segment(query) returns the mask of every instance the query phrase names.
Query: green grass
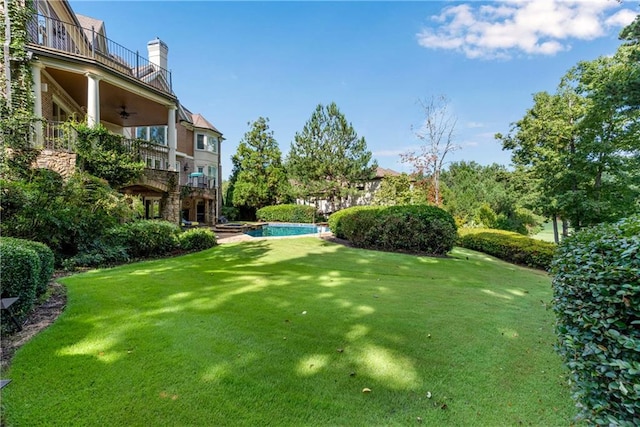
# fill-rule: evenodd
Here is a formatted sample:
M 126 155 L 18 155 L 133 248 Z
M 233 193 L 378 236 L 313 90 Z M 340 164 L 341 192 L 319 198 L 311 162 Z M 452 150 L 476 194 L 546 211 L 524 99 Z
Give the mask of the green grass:
M 542 224 L 544 228 L 539 232 L 531 237 L 536 239 L 550 242 L 554 242 L 553 223 L 549 221 Z M 561 233 L 561 224 L 559 224 L 559 233 Z
M 63 279 L 68 289 L 68 308 L 55 324 L 18 351 L 9 372 L 2 374 L 14 380 L 2 393 L 3 418 L 8 426 L 61 425 L 292 425 L 413 425 L 421 421 L 426 425 L 568 425 L 574 412 L 560 360 L 553 350 L 552 312 L 543 305 L 551 299 L 550 279 L 543 273 L 514 266 L 471 250 L 455 249 L 449 258 L 433 258 L 351 249 L 314 238 L 298 238 L 223 245 L 200 253 L 81 274 Z

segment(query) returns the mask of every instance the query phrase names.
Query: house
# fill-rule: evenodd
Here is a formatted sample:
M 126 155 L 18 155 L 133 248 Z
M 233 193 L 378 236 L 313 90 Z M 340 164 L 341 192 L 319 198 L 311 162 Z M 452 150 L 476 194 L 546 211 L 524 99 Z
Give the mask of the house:
M 146 167 L 143 177 L 121 188 L 122 192 L 142 197 L 146 218 L 161 218 L 177 223 L 183 217 L 209 224 L 214 224 L 221 208 L 220 169 L 220 146 L 223 134 L 201 115 L 191 113 L 181 105 L 173 89 L 171 72 L 168 67 L 168 45 L 157 38 L 148 43 L 146 57 L 108 38 L 104 22 L 74 13 L 66 0 L 39 0 L 34 2 L 37 11 L 28 28 L 27 50 L 30 55 L 35 94 L 34 113 L 45 121 L 35 127 L 34 144 L 44 149 L 38 163 L 67 175 L 75 165 L 71 135 L 63 135 L 59 125 L 72 116 L 86 120 L 89 125 L 101 124 L 114 134 L 120 135 L 125 146 L 136 148 Z M 141 144 L 131 144 L 135 138 Z
M 375 174 L 370 180 L 359 183 L 355 186 L 356 193 L 352 195 L 347 196 L 337 203 L 336 210 L 338 210 L 353 206 L 364 206 L 371 205 L 374 198 L 375 194 L 379 189 L 384 178 L 388 176 L 400 176 L 400 173 L 390 169 L 377 167 Z M 321 197 L 306 200 L 298 199 L 295 203 L 307 205 L 316 206 L 319 212 L 326 215 L 333 213 L 333 207 L 329 201 Z

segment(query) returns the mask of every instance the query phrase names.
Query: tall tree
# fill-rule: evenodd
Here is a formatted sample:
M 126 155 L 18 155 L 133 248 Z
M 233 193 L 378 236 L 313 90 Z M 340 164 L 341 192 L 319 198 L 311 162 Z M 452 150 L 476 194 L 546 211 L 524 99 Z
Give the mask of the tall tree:
M 443 95 L 419 101 L 425 118 L 420 126 L 412 129 L 417 138 L 423 143 L 418 151 L 409 151 L 401 155 L 401 160 L 412 165 L 414 176 L 418 182 L 427 183 L 431 194 L 431 202 L 438 206 L 442 204 L 440 189 L 440 177 L 445 161 L 446 156 L 460 147 L 455 144 L 455 130 L 457 119 L 449 110 L 449 100 Z
M 332 211 L 336 211 L 342 203 L 343 198 L 355 192 L 356 183 L 368 180 L 373 177 L 377 166 L 375 161 L 371 162 L 372 154 L 368 151 L 364 137 L 359 138 L 352 125 L 348 122 L 335 103 L 326 106 L 318 105 L 301 132 L 296 134 L 287 159 L 289 176 L 299 184 L 302 197 L 325 198 L 332 207 Z
M 255 122 L 249 123 L 250 129 L 244 135 L 232 160 L 234 165 L 233 204 L 237 206 L 246 206 L 256 209 L 266 206 L 273 205 L 285 200 L 288 194 L 288 180 L 282 161 L 282 155 L 277 142 L 273 136 L 273 131 L 269 130 L 268 118 L 259 117 Z
M 513 125 L 511 135 L 495 135 L 503 144 L 503 148 L 513 151 L 512 159 L 515 164 L 528 167 L 537 181 L 541 197 L 539 207 L 540 212 L 553 218 L 558 214 L 567 219 L 576 230 L 599 222 L 614 220 L 637 211 L 640 205 L 640 142 L 639 109 L 628 92 L 621 90 L 637 78 L 636 70 L 628 62 L 628 45 L 623 45 L 613 57 L 601 57 L 595 60 L 581 62 L 564 76 L 556 94 L 539 93 L 534 96 L 534 106 L 526 113 L 524 118 Z

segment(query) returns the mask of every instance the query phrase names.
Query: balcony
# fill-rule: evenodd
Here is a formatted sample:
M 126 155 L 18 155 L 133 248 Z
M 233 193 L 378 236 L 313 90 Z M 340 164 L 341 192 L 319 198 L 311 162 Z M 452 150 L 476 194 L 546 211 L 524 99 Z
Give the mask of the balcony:
M 147 169 L 167 171 L 170 167 L 169 156 L 169 149 L 166 145 L 161 145 L 138 139 L 131 139 L 118 135 L 126 151 L 136 153 L 136 158 L 145 163 Z M 62 122 L 46 122 L 43 126 L 43 144 L 34 148 L 41 148 L 60 151 L 70 152 L 74 152 L 75 144 L 77 137 L 76 131 L 70 126 L 64 126 Z
M 94 28 L 84 28 L 77 25 L 41 15 L 36 15 L 28 25 L 28 42 L 30 46 L 42 51 L 70 55 L 74 57 L 99 63 L 111 70 L 119 73 L 168 94 L 172 95 L 172 80 L 170 71 L 153 64 L 147 59 L 140 56 L 139 52 L 135 52 L 97 33 Z M 165 80 L 168 86 L 168 91 L 161 80 Z M 161 74 L 164 79 L 158 79 Z
M 216 189 L 216 180 L 203 174 L 202 172 L 196 172 L 188 175 L 187 180 L 186 187 L 194 189 Z

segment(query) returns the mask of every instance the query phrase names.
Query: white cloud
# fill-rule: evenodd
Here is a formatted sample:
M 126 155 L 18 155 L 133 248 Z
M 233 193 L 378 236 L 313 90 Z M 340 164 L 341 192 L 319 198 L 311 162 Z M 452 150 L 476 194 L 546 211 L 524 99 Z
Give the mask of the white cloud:
M 473 122 L 469 122 L 466 124 L 467 128 L 481 128 L 485 127 L 485 124 L 481 122 L 475 122 L 471 121 Z
M 431 17 L 434 25 L 423 28 L 416 36 L 419 44 L 427 48 L 459 51 L 470 58 L 500 58 L 505 59 L 519 53 L 530 55 L 553 55 L 559 52 L 570 49 L 570 40 L 592 40 L 604 35 L 613 28 L 625 26 L 632 21 L 637 14 L 630 9 L 622 9 L 618 2 L 607 0 L 501 0 L 490 4 L 475 5 L 467 4 L 445 7 L 440 14 Z

